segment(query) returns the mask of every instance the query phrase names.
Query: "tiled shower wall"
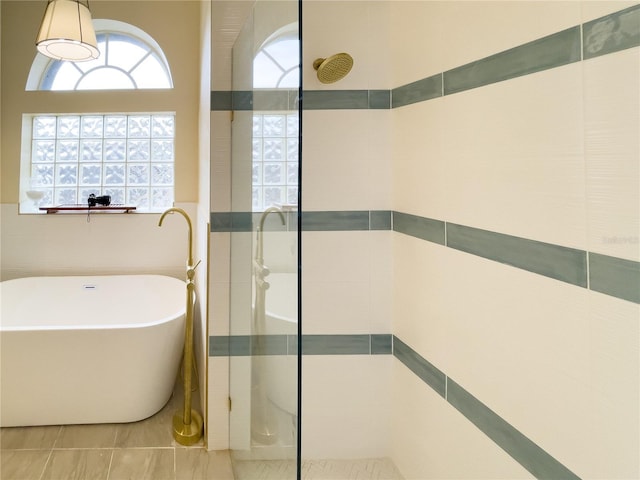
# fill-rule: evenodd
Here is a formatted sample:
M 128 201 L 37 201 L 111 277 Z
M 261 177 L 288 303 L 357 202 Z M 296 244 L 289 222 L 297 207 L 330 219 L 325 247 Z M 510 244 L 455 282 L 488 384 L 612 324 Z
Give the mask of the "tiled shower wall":
M 303 226 L 303 351 L 303 458 L 391 456 L 406 478 L 636 478 L 640 472 L 638 453 L 639 356 L 639 196 L 638 105 L 640 12 L 631 2 L 304 2 Z M 357 59 L 352 74 L 331 88 L 318 84 L 308 63 L 341 50 Z M 366 350 L 363 343 L 382 340 L 385 348 Z M 209 359 L 222 365 L 224 356 Z
M 639 476 L 639 342 L 639 161 L 640 9 L 600 18 L 638 2 L 392 2 L 393 47 L 394 210 L 402 213 L 402 234 L 394 235 L 394 335 L 429 364 L 431 390 L 424 391 L 422 380 L 396 361 L 393 373 L 393 458 L 406 478 L 576 478 L 634 478 Z M 481 438 L 465 417 L 472 421 L 487 437 Z M 601 260 L 608 264 L 602 277 Z

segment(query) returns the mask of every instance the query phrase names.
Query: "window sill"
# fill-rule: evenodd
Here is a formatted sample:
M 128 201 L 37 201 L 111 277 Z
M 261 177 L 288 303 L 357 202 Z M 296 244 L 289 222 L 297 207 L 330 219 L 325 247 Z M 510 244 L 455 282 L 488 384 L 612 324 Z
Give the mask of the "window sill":
M 85 204 L 71 204 L 65 205 L 43 207 L 39 207 L 39 211 L 46 211 L 47 214 L 52 214 L 60 212 L 108 212 L 117 212 L 130 213 L 136 210 L 135 206 L 122 205 L 118 204 L 106 206 L 95 206 L 89 207 Z

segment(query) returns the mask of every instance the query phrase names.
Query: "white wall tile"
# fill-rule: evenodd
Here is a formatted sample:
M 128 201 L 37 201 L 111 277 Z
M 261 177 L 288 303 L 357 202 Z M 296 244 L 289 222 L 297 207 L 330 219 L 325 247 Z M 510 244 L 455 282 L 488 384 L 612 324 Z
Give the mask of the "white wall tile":
M 371 300 L 368 282 L 352 282 L 333 281 L 329 282 L 305 282 L 303 288 L 303 328 L 304 334 L 358 334 L 369 333 L 369 321 L 367 314 L 370 310 L 370 304 Z
M 389 69 L 385 67 L 386 54 L 390 44 L 388 34 L 389 25 L 385 20 L 388 5 L 384 2 L 343 1 L 337 2 L 315 1 L 305 1 L 303 12 L 304 39 L 303 46 L 303 85 L 310 90 L 333 89 L 389 89 Z M 354 60 L 354 65 L 347 77 L 333 84 L 323 84 L 318 81 L 313 65 L 314 59 L 327 57 L 340 52 L 350 53 Z
M 371 356 L 367 355 L 337 356 L 319 355 L 321 356 L 305 356 L 303 360 L 303 391 L 304 407 L 302 413 L 303 436 L 302 459 L 353 458 L 371 458 L 388 456 L 390 449 L 390 394 L 392 357 L 388 355 Z
M 509 480 L 533 478 L 525 469 L 510 457 L 462 415 L 398 361 L 394 359 L 392 389 L 393 400 L 392 421 L 392 445 L 391 456 L 405 479 L 497 480 Z
M 370 270 L 369 265 L 368 231 L 352 231 L 348 232 L 342 231 L 308 231 L 303 233 L 303 255 L 304 269 L 302 273 L 304 282 L 330 282 L 334 281 L 349 282 L 368 282 Z
M 208 416 L 207 431 L 207 446 L 208 450 L 224 450 L 229 449 L 229 358 L 225 357 L 210 357 L 208 364 L 208 399 L 207 412 Z
M 640 328 L 638 322 L 640 311 L 637 305 L 456 251 L 398 234 L 395 249 L 396 267 L 403 272 L 402 282 L 395 289 L 394 333 L 508 422 L 577 474 L 586 478 L 632 478 L 637 475 L 638 459 L 638 400 Z M 597 451 L 612 452 L 605 460 Z
M 162 227 L 158 228 L 159 214 L 92 214 L 89 223 L 85 214 L 18 215 L 16 204 L 2 204 L 2 278 L 36 275 L 137 273 L 159 273 L 184 278 L 184 268 L 188 249 L 186 225 L 182 219 L 165 218 Z M 194 204 L 179 204 L 194 220 L 196 211 Z
M 211 211 L 221 212 L 230 210 L 231 192 L 231 115 L 229 111 L 215 111 L 210 114 L 211 128 L 211 132 L 210 136 L 211 140 L 210 186 L 211 194 Z
M 640 108 L 640 48 L 633 48 L 585 61 L 583 66 L 585 89 L 585 146 L 586 150 L 589 239 L 589 251 L 640 261 Z
M 369 210 L 377 197 L 376 206 L 389 201 L 389 187 L 383 176 L 385 172 L 390 172 L 390 162 L 388 142 L 389 131 L 375 126 L 375 119 L 379 119 L 389 112 L 371 112 L 367 110 L 344 110 L 337 114 L 335 110 L 323 110 L 319 111 L 305 111 L 303 121 L 304 128 L 303 151 L 303 205 L 306 210 Z
M 640 360 L 640 306 L 595 292 L 589 292 L 590 374 L 589 395 L 585 400 L 591 410 L 588 447 L 591 454 L 581 456 L 581 470 L 586 478 L 640 478 Z
M 582 116 L 581 65 L 571 65 L 452 95 L 426 103 L 431 105 L 409 107 L 408 117 L 416 124 L 408 129 L 415 137 L 412 142 L 407 132 L 395 132 L 399 137 L 394 144 L 399 148 L 400 162 L 395 168 L 395 192 L 401 206 L 412 205 L 411 212 L 466 225 L 577 248 L 585 248 L 586 232 Z M 422 150 L 424 144 L 431 141 L 435 143 Z M 422 109 L 422 117 L 417 114 Z
M 576 25 L 580 23 L 580 2 L 568 1 L 509 2 L 499 1 L 413 1 L 391 2 L 392 48 L 391 62 L 393 74 L 392 83 L 394 88 L 500 52 Z

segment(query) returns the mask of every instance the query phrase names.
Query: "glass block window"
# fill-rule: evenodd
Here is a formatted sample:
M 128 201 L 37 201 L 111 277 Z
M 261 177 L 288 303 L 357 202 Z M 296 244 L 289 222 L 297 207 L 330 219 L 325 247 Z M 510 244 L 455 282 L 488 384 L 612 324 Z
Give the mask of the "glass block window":
M 275 204 L 298 204 L 298 114 L 270 113 L 254 113 L 253 118 L 252 177 L 252 207 L 254 211 L 261 211 Z
M 272 112 L 254 112 L 253 118 L 252 179 L 252 210 L 262 211 L 271 206 L 278 204 L 294 205 L 298 203 L 298 178 L 299 162 L 298 155 L 299 133 L 299 120 L 297 112 L 276 111 Z M 266 90 L 283 89 L 298 89 L 300 82 L 300 44 L 296 22 L 277 31 L 262 44 L 253 60 L 253 88 Z
M 175 117 L 174 113 L 136 113 L 130 114 L 34 115 L 26 116 L 24 126 L 29 135 L 22 136 L 30 144 L 29 155 L 23 155 L 20 212 L 38 212 L 38 206 L 54 206 L 70 204 L 86 204 L 90 194 L 111 196 L 111 203 L 136 206 L 139 211 L 160 212 L 174 204 L 174 151 Z

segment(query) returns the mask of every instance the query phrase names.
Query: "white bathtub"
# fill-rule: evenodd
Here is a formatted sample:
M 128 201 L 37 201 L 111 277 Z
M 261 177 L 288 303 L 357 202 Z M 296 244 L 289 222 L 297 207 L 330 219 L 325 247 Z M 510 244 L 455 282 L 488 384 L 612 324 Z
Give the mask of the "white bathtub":
M 272 273 L 266 279 L 271 286 L 266 292 L 265 335 L 296 335 L 298 330 L 297 313 L 297 275 L 293 273 Z M 297 357 L 295 352 L 288 355 L 264 355 L 267 397 L 281 409 L 295 416 L 297 415 Z
M 186 306 L 186 287 L 184 282 L 174 278 L 156 275 L 33 277 L 0 282 L 0 426 L 17 426 L 132 422 L 151 416 L 162 408 L 170 398 L 179 368 L 184 341 L 184 326 Z

